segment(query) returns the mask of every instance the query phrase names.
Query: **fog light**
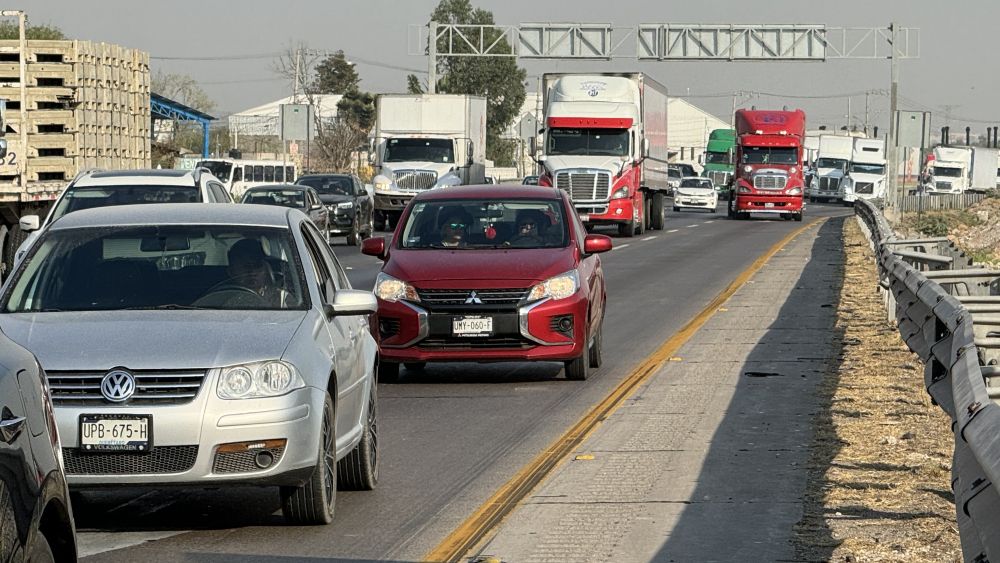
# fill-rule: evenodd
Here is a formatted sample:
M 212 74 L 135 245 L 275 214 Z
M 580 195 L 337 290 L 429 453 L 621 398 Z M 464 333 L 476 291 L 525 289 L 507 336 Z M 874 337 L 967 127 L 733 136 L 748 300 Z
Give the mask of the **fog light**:
M 274 460 L 274 455 L 269 451 L 265 450 L 257 453 L 254 459 L 254 462 L 257 467 L 261 469 L 265 469 L 269 467 L 273 464 Z
M 563 317 L 559 322 L 559 329 L 564 332 L 568 332 L 571 331 L 573 326 L 572 319 L 568 317 Z
M 615 212 L 616 215 L 622 215 L 623 211 L 621 208 L 617 208 Z

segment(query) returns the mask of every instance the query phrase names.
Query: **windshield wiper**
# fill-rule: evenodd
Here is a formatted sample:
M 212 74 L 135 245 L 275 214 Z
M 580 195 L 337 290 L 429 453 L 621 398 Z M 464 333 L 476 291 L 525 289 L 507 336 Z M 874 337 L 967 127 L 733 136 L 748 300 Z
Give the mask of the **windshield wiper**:
M 122 308 L 122 310 L 208 310 L 212 308 L 187 305 L 175 304 L 162 304 L 164 305 L 150 306 L 135 306 Z

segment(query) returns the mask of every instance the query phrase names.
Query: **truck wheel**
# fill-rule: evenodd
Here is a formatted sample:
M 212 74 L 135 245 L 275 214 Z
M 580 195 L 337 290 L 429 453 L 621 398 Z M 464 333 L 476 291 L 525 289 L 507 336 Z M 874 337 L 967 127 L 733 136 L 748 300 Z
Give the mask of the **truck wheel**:
M 794 220 L 798 222 L 801 222 L 803 219 L 803 213 L 801 212 L 794 214 Z
M 618 231 L 619 235 L 625 237 L 629 238 L 635 236 L 636 224 L 633 220 L 628 222 L 623 224 L 618 224 Z
M 380 211 L 375 211 L 373 215 L 373 228 L 379 231 L 384 231 L 386 227 L 386 216 L 384 212 Z
M 665 210 L 664 197 L 661 192 L 657 192 L 652 195 L 652 205 L 651 203 L 652 212 L 650 218 L 650 228 L 654 230 L 663 230 L 665 221 Z

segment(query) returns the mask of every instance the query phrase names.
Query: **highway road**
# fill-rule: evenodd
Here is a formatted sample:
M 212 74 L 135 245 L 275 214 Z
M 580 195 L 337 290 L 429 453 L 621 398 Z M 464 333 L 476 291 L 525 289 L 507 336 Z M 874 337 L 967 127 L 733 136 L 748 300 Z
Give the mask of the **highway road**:
M 765 251 L 804 223 L 776 220 L 731 221 L 725 217 L 723 201 L 717 214 L 700 211 L 671 212 L 668 206 L 666 229 L 630 239 L 615 237 L 615 250 L 603 256 L 608 292 L 603 367 L 584 382 L 567 381 L 561 377 L 561 364 L 431 364 L 421 373 L 402 371 L 399 383 L 379 384 L 381 479 L 375 492 L 339 492 L 335 523 L 325 527 L 288 527 L 282 522 L 276 490 L 252 488 L 200 491 L 173 489 L 124 489 L 78 492 L 73 499 L 81 551 L 88 561 L 250 561 L 299 560 L 326 561 L 419 560 L 512 476 L 612 390 L 629 372 L 695 315 Z M 356 288 L 370 289 L 381 262 L 343 245 L 334 247 Z M 852 213 L 841 206 L 814 204 L 808 208 L 805 222 Z

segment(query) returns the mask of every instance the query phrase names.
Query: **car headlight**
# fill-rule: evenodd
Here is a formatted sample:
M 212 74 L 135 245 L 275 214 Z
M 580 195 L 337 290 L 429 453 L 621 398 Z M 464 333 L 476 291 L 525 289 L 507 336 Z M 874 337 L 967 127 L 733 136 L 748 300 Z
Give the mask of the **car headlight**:
M 802 189 L 798 187 L 793 188 L 789 189 L 784 192 L 788 195 L 799 195 L 802 193 Z
M 269 361 L 244 364 L 223 368 L 217 387 L 217 394 L 219 398 L 228 400 L 239 399 L 274 397 L 286 394 L 291 391 L 306 386 L 295 367 L 285 361 Z
M 621 199 L 629 197 L 629 189 L 627 185 L 618 189 L 612 194 L 611 199 Z
M 352 209 L 354 206 L 354 202 L 349 201 L 347 202 L 338 203 L 336 206 L 337 209 L 341 209 L 345 210 L 348 209 Z
M 531 290 L 528 296 L 528 301 L 533 301 L 548 297 L 553 300 L 557 300 L 567 298 L 575 294 L 580 286 L 579 277 L 576 271 L 572 270 L 551 278 L 534 286 Z
M 404 299 L 410 301 L 419 302 L 420 300 L 415 288 L 410 284 L 397 279 L 381 271 L 375 280 L 374 292 L 377 297 L 383 300 L 391 302 L 396 302 Z

